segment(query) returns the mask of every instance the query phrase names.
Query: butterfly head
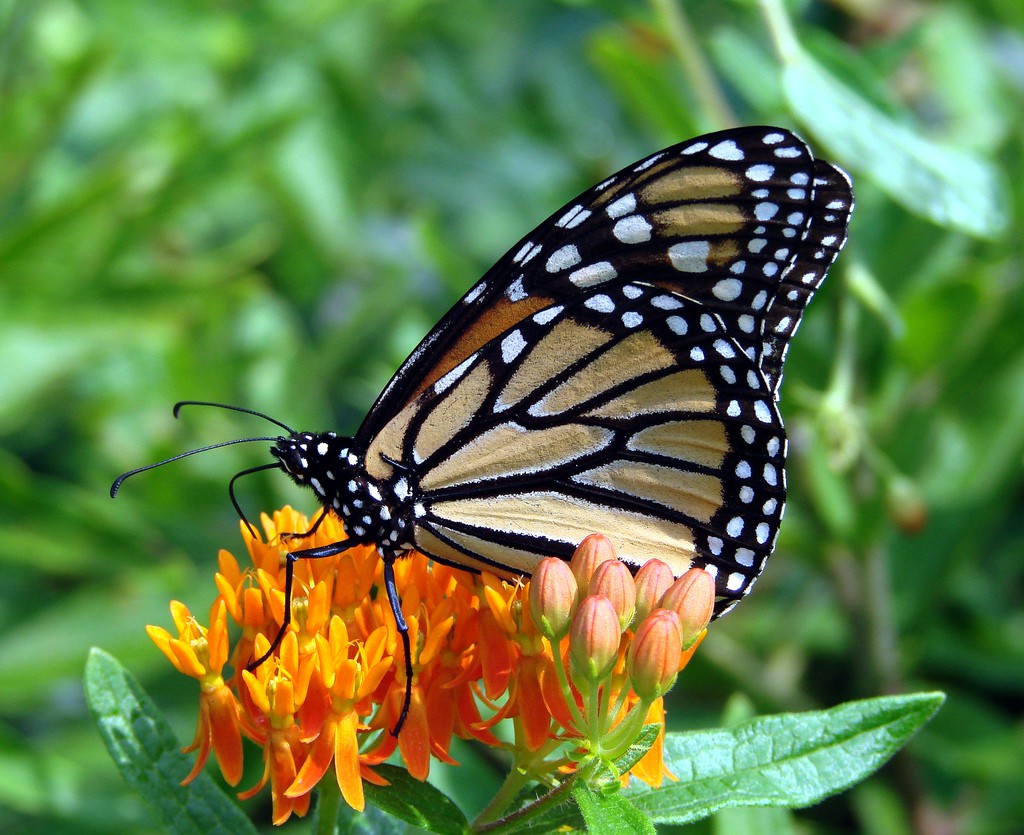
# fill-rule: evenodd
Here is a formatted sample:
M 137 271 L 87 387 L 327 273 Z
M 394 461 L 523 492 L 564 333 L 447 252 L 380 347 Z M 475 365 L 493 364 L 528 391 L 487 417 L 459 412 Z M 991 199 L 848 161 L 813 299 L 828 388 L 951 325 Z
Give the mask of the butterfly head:
M 328 489 L 323 483 L 333 481 L 341 475 L 343 470 L 348 469 L 355 461 L 349 462 L 348 439 L 341 438 L 334 433 L 315 434 L 302 432 L 279 438 L 269 452 L 276 458 L 281 469 L 299 486 L 312 487 L 321 499 L 327 496 Z
M 376 544 L 384 552 L 399 554 L 411 548 L 411 529 L 415 511 L 407 477 L 400 475 L 392 481 L 379 482 L 367 474 L 363 458 L 352 447 L 352 439 L 338 436 L 334 433 L 295 433 L 287 437 L 278 438 L 271 452 L 280 467 L 298 486 L 312 488 L 320 504 L 342 519 L 351 538 Z

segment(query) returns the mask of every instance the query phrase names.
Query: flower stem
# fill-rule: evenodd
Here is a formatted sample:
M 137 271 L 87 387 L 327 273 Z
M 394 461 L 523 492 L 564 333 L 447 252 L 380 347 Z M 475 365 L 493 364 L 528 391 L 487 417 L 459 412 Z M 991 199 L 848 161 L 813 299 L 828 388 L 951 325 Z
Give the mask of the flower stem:
M 496 794 L 474 821 L 474 828 L 478 831 L 484 831 L 481 827 L 486 826 L 508 808 L 516 795 L 529 780 L 521 768 L 512 767 Z
M 651 5 L 661 21 L 663 29 L 700 105 L 698 112 L 706 113 L 713 125 L 719 128 L 736 125 L 736 118 L 718 84 L 714 73 L 702 51 L 698 40 L 677 0 L 651 0 Z
M 497 835 L 504 832 L 512 832 L 521 829 L 524 823 L 543 814 L 550 809 L 568 801 L 575 782 L 579 780 L 589 780 L 600 766 L 600 760 L 594 759 L 582 766 L 580 770 L 571 775 L 556 787 L 532 803 L 501 819 L 471 827 L 473 832 Z
M 565 665 L 561 650 L 557 643 L 553 643 L 552 648 L 554 659 L 554 667 L 561 691 L 564 696 L 570 715 L 578 730 L 582 733 L 586 727 L 582 715 L 576 703 Z
M 317 786 L 318 796 L 313 830 L 316 835 L 338 835 L 338 815 L 340 800 L 340 790 L 337 782 L 332 775 L 328 775 L 328 779 L 321 780 Z

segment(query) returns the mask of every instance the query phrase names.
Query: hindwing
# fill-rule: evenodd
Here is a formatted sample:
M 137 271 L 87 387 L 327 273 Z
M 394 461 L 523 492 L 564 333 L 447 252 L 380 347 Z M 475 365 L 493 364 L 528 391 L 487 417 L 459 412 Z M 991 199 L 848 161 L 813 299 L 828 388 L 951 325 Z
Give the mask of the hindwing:
M 595 530 L 606 533 L 621 559 L 635 569 L 651 558 L 663 559 L 678 575 L 693 565 L 707 567 L 718 579 L 720 609 L 747 592 L 773 546 L 784 504 L 785 433 L 767 380 L 728 332 L 720 317 L 687 298 L 638 282 L 594 290 L 537 312 L 495 338 L 418 396 L 372 441 L 372 453 L 415 475 L 413 491 L 419 501 L 414 538 L 418 549 L 440 561 L 509 576 L 531 573 L 539 558 L 555 555 L 568 557 L 581 539 Z

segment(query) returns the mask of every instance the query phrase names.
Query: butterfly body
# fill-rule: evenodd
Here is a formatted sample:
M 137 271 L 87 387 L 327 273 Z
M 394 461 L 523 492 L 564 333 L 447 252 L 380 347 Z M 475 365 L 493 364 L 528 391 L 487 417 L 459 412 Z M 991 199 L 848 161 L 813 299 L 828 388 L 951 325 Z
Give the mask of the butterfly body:
M 378 481 L 367 474 L 363 455 L 355 450 L 353 439 L 328 432 L 319 434 L 299 433 L 279 439 L 271 451 L 281 467 L 298 486 L 311 488 L 325 509 L 341 518 L 352 544 L 373 544 L 383 556 L 391 560 L 413 549 L 412 533 L 415 510 L 408 477 L 401 474 L 390 480 Z

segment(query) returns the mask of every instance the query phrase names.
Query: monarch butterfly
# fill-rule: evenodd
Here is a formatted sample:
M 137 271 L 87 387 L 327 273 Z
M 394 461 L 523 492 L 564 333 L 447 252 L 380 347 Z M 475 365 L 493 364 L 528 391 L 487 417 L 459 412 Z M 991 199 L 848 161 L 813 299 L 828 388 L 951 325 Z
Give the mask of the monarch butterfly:
M 785 354 L 806 305 L 845 242 L 853 201 L 850 179 L 839 168 L 816 158 L 796 135 L 776 127 L 746 127 L 707 135 L 662 150 L 618 172 L 567 204 L 520 241 L 460 299 L 398 369 L 353 437 L 296 431 L 260 412 L 288 435 L 227 441 L 269 440 L 274 461 L 236 475 L 279 467 L 298 485 L 311 488 L 325 510 L 311 531 L 293 534 L 298 540 L 312 533 L 329 512 L 341 517 L 349 539 L 322 547 L 294 550 L 287 561 L 285 619 L 269 651 L 249 666 L 260 665 L 276 648 L 289 626 L 294 561 L 332 556 L 358 544 L 374 544 L 383 559 L 386 590 L 405 651 L 407 685 L 397 735 L 408 711 L 412 674 L 409 640 L 394 580 L 394 561 L 414 548 L 440 562 L 510 578 L 528 575 L 543 556 L 568 557 L 588 532 L 604 531 L 622 560 L 633 569 L 657 557 L 679 574 L 695 565 L 716 577 L 716 615 L 721 615 L 749 592 L 773 548 L 784 507 L 786 437 L 777 402 Z M 113 496 L 124 479 L 156 464 L 123 474 L 111 488 Z M 172 460 L 226 444 L 216 444 L 167 459 Z

